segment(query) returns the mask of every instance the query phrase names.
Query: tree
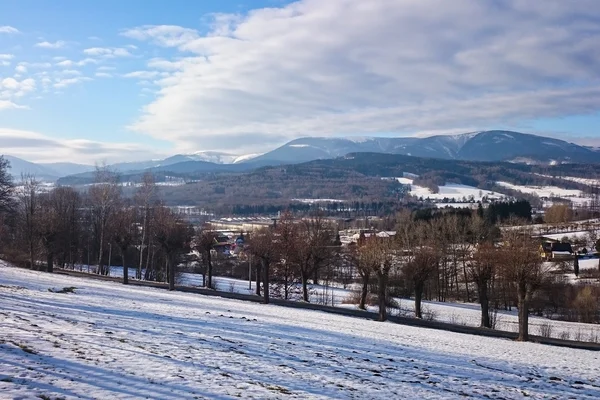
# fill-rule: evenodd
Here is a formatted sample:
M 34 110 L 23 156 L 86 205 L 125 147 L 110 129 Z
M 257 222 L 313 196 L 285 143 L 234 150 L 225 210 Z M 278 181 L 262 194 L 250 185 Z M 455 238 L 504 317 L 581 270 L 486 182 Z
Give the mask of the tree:
M 554 204 L 545 211 L 545 223 L 566 223 L 572 221 L 572 214 L 573 214 L 572 210 L 568 205 L 564 204 Z
M 10 163 L 2 156 L 0 156 L 0 214 L 10 211 L 13 207 L 13 195 L 14 187 L 12 177 L 9 171 L 10 167 Z
M 135 202 L 141 212 L 141 230 L 139 252 L 139 262 L 136 274 L 136 279 L 141 279 L 144 259 L 144 249 L 147 249 L 147 254 L 146 263 L 147 265 L 150 257 L 150 234 L 148 233 L 150 226 L 150 220 L 151 208 L 156 201 L 157 194 L 156 185 L 154 179 L 154 174 L 147 172 L 143 175 L 141 184 L 134 197 Z
M 168 274 L 168 278 L 169 290 L 175 290 L 175 277 L 177 258 L 184 251 L 188 250 L 193 236 L 193 230 L 191 226 L 181 220 L 179 216 L 175 214 L 165 207 L 160 207 L 156 210 L 155 217 L 156 224 L 155 233 L 154 232 L 156 241 L 161 247 L 165 254 Z
M 95 229 L 97 244 L 98 242 L 98 274 L 108 275 L 109 271 L 109 267 L 104 267 L 103 262 L 103 254 L 105 242 L 108 235 L 107 229 L 109 225 L 110 219 L 117 208 L 120 201 L 121 193 L 121 189 L 118 182 L 118 175 L 107 167 L 96 167 L 95 178 L 95 182 L 88 191 L 88 198 L 92 219 L 92 223 Z
M 485 242 L 478 247 L 468 268 L 470 280 L 474 282 L 477 288 L 478 294 L 478 299 L 481 306 L 481 327 L 490 328 L 492 327 L 489 310 L 489 296 L 490 284 L 495 275 L 498 252 L 493 243 Z
M 374 256 L 371 251 L 373 251 L 370 246 L 366 246 L 366 239 L 364 233 L 361 232 L 357 245 L 356 252 L 357 253 L 355 257 L 356 267 L 362 282 L 359 306 L 359 309 L 366 310 L 366 301 L 368 294 L 368 288 L 372 271 L 372 266 Z
M 505 280 L 515 284 L 517 291 L 517 299 L 519 332 L 518 341 L 528 341 L 529 337 L 528 329 L 529 311 L 532 297 L 536 290 L 541 286 L 545 276 L 545 272 L 541 258 L 538 251 L 539 246 L 532 238 L 531 231 L 527 229 L 514 227 L 515 229 L 505 231 L 503 244 L 499 249 L 499 258 L 500 273 Z
M 212 278 L 213 278 L 212 251 L 217 237 L 217 233 L 213 231 L 208 229 L 204 229 L 197 235 L 196 244 L 196 248 L 200 253 L 205 264 L 205 273 L 203 276 L 207 275 L 207 279 L 205 279 L 204 286 L 212 289 L 213 285 Z
M 598 239 L 595 244 L 595 249 L 599 255 L 600 253 L 600 239 Z M 598 266 L 599 274 L 599 282 L 600 280 L 600 258 L 599 260 Z
M 126 207 L 122 207 L 116 211 L 112 219 L 112 236 L 113 240 L 119 249 L 121 255 L 123 271 L 123 284 L 128 284 L 129 280 L 129 271 L 127 261 L 127 251 L 135 239 L 136 235 L 135 228 L 135 222 L 134 209 Z
M 34 268 L 35 264 L 35 247 L 38 239 L 37 222 L 37 214 L 39 206 L 38 201 L 38 196 L 40 184 L 33 175 L 23 174 L 21 177 L 21 181 L 20 188 L 18 192 L 19 214 L 23 224 L 25 239 L 28 245 L 29 261 L 30 268 Z
M 265 304 L 269 304 L 269 287 L 270 267 L 273 262 L 278 259 L 279 255 L 277 246 L 280 244 L 277 242 L 272 228 L 265 227 L 254 232 L 249 241 L 249 251 L 260 261 L 263 278 L 263 295 Z
M 40 196 L 40 211 L 36 217 L 37 221 L 37 232 L 46 251 L 47 263 L 47 272 L 52 273 L 54 264 L 54 256 L 57 251 L 57 245 L 59 237 L 61 233 L 61 225 L 56 205 L 53 200 L 53 192 Z

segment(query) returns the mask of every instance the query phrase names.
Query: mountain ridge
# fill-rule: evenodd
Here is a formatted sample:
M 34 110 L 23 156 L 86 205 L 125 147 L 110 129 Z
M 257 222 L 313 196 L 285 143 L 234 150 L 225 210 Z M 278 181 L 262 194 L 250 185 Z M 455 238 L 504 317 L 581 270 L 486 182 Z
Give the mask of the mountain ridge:
M 336 158 L 352 153 L 373 153 L 396 154 L 428 158 L 471 161 L 504 161 L 529 164 L 590 163 L 600 163 L 600 150 L 571 143 L 563 140 L 512 131 L 490 130 L 451 135 L 439 135 L 424 137 L 307 137 L 295 139 L 271 151 L 260 155 L 252 154 L 240 156 L 228 153 L 213 151 L 203 151 L 187 154 L 177 154 L 163 159 L 110 164 L 110 168 L 120 173 L 127 173 L 145 171 L 171 171 L 238 172 L 269 165 L 296 164 L 315 160 Z M 36 164 L 14 157 L 10 157 L 13 176 L 17 177 L 22 173 L 30 173 L 43 179 L 52 180 L 72 175 L 88 175 L 95 170 L 93 166 L 70 163 Z

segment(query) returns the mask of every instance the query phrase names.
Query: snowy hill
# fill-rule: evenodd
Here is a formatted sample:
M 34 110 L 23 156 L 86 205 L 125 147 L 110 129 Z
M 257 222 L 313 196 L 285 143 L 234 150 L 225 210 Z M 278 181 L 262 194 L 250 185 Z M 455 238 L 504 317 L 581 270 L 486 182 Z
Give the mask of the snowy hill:
M 340 157 L 350 153 L 365 152 L 399 154 L 433 158 L 479 161 L 517 161 L 524 159 L 531 163 L 586 162 L 600 162 L 600 153 L 588 148 L 556 139 L 509 131 L 483 131 L 454 135 L 441 135 L 422 138 L 411 137 L 389 138 L 374 137 L 366 138 L 317 138 L 309 137 L 294 140 L 255 159 L 258 160 L 275 160 L 295 163 L 321 159 Z
M 388 399 L 409 398 L 563 398 L 594 399 L 600 397 L 598 356 L 594 352 L 452 333 L 346 317 L 312 311 L 265 305 L 74 278 L 0 266 L 0 295 L 3 305 L 0 315 L 0 392 L 4 398 L 152 398 L 169 399 L 192 398 L 253 398 L 268 399 L 291 398 L 314 399 L 339 398 Z M 65 287 L 74 287 L 73 293 L 53 293 Z

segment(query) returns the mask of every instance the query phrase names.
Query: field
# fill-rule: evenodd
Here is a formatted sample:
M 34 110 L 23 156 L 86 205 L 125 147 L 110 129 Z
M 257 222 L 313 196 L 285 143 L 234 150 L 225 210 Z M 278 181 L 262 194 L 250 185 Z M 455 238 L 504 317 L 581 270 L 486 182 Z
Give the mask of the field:
M 402 178 L 396 178 L 399 183 L 411 186 L 410 194 L 420 198 L 440 201 L 446 199 L 454 199 L 456 202 L 460 202 L 464 198 L 468 200 L 481 201 L 482 197 L 486 196 L 491 199 L 499 199 L 505 197 L 505 195 L 489 191 L 466 185 L 451 183 L 445 185 L 439 186 L 439 193 L 432 193 L 430 189 L 413 184 L 413 179 L 404 177 Z
M 94 399 L 117 398 L 155 398 L 166 399 L 199 398 L 422 398 L 596 398 L 600 397 L 600 353 L 465 335 L 286 308 L 102 282 L 0 266 L 0 330 L 3 334 L 0 346 L 0 397 L 5 398 L 75 398 Z

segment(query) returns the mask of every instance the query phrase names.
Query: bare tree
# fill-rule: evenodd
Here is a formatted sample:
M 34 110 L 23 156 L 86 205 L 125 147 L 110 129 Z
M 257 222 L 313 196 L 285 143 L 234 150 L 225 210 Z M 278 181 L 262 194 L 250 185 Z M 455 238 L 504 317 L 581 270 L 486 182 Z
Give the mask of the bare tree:
M 123 273 L 123 284 L 129 284 L 129 271 L 127 261 L 127 252 L 136 237 L 135 226 L 135 221 L 134 210 L 131 208 L 121 206 L 114 214 L 112 221 L 112 236 L 115 243 L 120 251 L 122 261 Z M 135 276 L 141 276 L 141 270 L 139 275 Z
M 422 299 L 426 283 L 436 271 L 441 257 L 439 248 L 437 246 L 437 241 L 440 240 L 439 235 L 444 233 L 440 226 L 441 222 L 434 221 L 430 222 L 422 222 L 413 225 L 413 237 L 409 239 L 412 246 L 408 246 L 410 254 L 405 261 L 403 273 L 413 281 L 415 297 L 415 317 L 422 319 Z
M 500 266 L 499 271 L 503 278 L 507 281 L 515 284 L 517 291 L 518 309 L 519 341 L 527 341 L 529 338 L 528 330 L 529 312 L 532 297 L 536 290 L 541 286 L 546 273 L 538 250 L 540 245 L 532 239 L 532 232 L 528 229 L 515 227 L 515 229 L 505 230 L 502 245 L 499 251 Z
M 141 279 L 144 259 L 144 250 L 147 249 L 147 257 L 146 262 L 148 265 L 148 260 L 150 256 L 150 236 L 148 233 L 150 225 L 150 219 L 151 207 L 155 205 L 157 196 L 157 191 L 153 173 L 148 172 L 143 175 L 141 184 L 134 197 L 135 202 L 141 212 L 141 230 L 139 252 L 139 262 L 136 274 L 136 279 Z
M 21 181 L 18 192 L 19 213 L 24 227 L 24 235 L 27 243 L 29 256 L 29 262 L 30 268 L 34 268 L 36 264 L 35 257 L 35 247 L 38 240 L 37 221 L 37 214 L 39 206 L 38 196 L 40 187 L 40 183 L 33 175 L 23 174 L 21 177 Z
M 213 289 L 213 272 L 212 253 L 215 243 L 216 243 L 217 233 L 213 231 L 208 229 L 203 229 L 197 236 L 195 245 L 197 250 L 199 251 L 202 256 L 205 266 L 205 272 L 202 277 L 208 276 L 204 283 L 204 286 Z
M 263 278 L 263 295 L 265 304 L 268 304 L 270 298 L 269 289 L 270 267 L 273 262 L 279 258 L 278 244 L 273 231 L 271 228 L 262 228 L 254 232 L 249 241 L 249 251 L 260 260 Z
M 47 264 L 47 272 L 52 273 L 54 265 L 54 256 L 57 251 L 57 247 L 59 236 L 61 233 L 61 222 L 56 208 L 56 204 L 54 204 L 53 194 L 52 192 L 40 196 L 39 203 L 40 207 L 39 212 L 36 216 L 36 226 L 37 234 L 41 240 L 46 252 Z
M 361 291 L 359 305 L 359 309 L 366 310 L 366 302 L 368 294 L 369 283 L 373 268 L 372 267 L 374 255 L 372 253 L 373 251 L 370 246 L 366 246 L 366 239 L 364 233 L 361 233 L 356 248 L 354 258 L 357 271 L 361 279 Z
M 2 156 L 0 156 L 0 213 L 8 212 L 8 211 L 12 210 L 13 204 L 13 195 L 14 187 L 12 177 L 9 171 L 10 167 L 10 163 Z
M 103 266 L 103 255 L 104 247 L 107 237 L 107 230 L 110 220 L 120 201 L 121 193 L 121 189 L 118 182 L 118 175 L 107 167 L 96 167 L 95 178 L 95 182 L 88 191 L 88 195 L 89 205 L 91 210 L 92 222 L 95 228 L 98 244 L 98 273 L 105 275 L 109 274 L 109 268 Z
M 489 308 L 489 296 L 490 284 L 495 275 L 498 256 L 498 249 L 491 243 L 487 242 L 481 244 L 477 249 L 472 260 L 468 265 L 469 278 L 474 282 L 477 287 L 478 295 L 478 299 L 481 306 L 481 327 L 492 328 L 490 317 Z
M 156 228 L 154 234 L 157 242 L 165 252 L 168 277 L 169 290 L 175 290 L 175 277 L 177 258 L 181 253 L 189 249 L 193 235 L 193 230 L 191 226 L 181 220 L 179 216 L 175 214 L 165 207 L 158 207 L 155 214 Z

